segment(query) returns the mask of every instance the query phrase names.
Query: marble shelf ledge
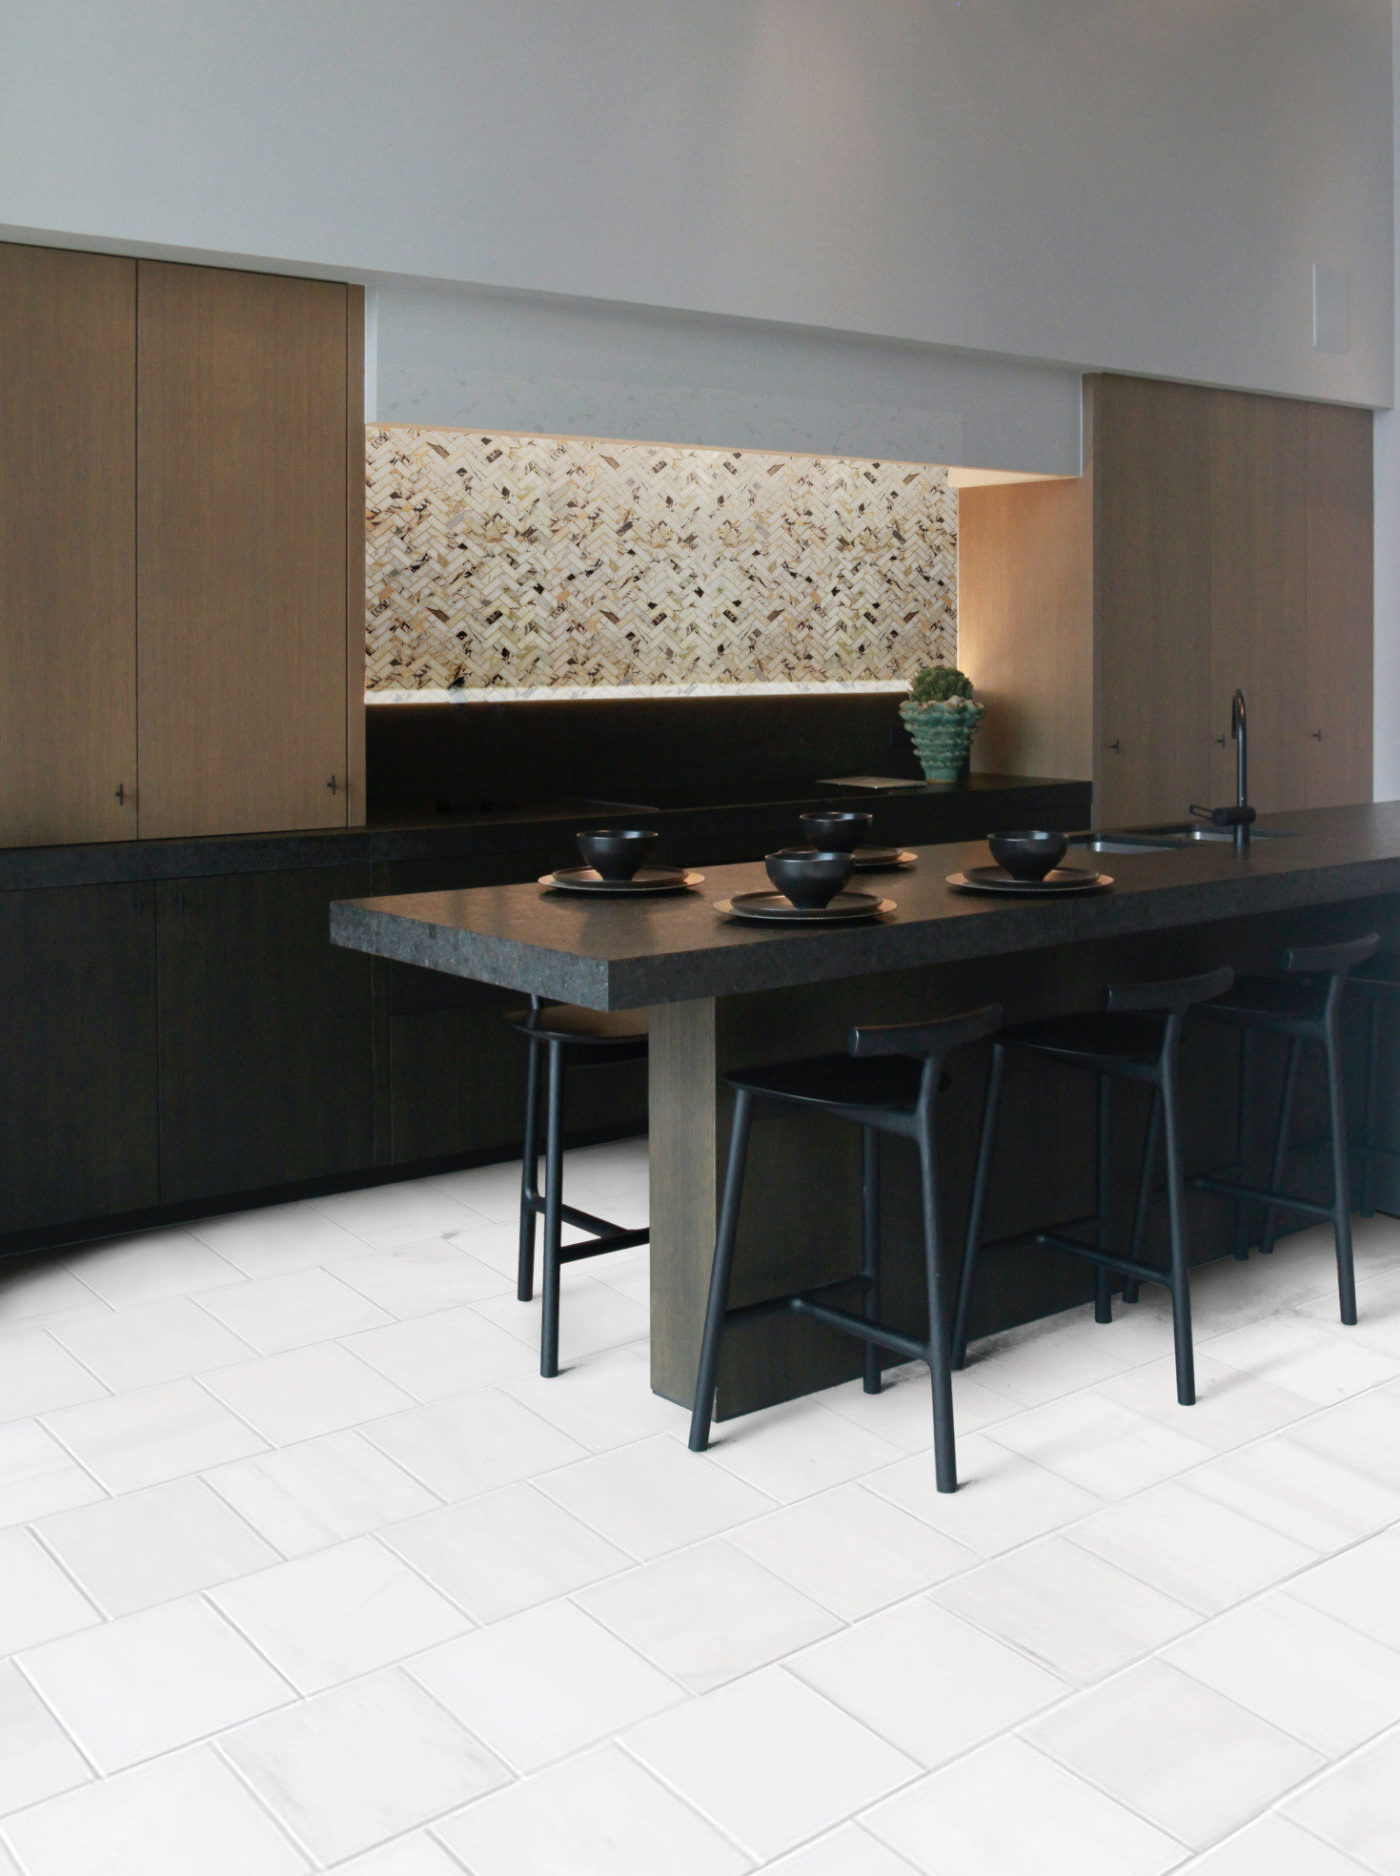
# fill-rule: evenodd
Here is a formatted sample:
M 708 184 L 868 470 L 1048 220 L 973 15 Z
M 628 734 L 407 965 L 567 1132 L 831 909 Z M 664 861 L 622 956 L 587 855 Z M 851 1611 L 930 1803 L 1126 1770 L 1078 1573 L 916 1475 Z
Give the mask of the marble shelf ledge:
M 806 680 L 793 682 L 669 685 L 551 685 L 512 687 L 381 689 L 365 692 L 366 705 L 458 704 L 645 699 L 753 697 L 812 694 L 902 694 L 909 689 L 907 680 Z

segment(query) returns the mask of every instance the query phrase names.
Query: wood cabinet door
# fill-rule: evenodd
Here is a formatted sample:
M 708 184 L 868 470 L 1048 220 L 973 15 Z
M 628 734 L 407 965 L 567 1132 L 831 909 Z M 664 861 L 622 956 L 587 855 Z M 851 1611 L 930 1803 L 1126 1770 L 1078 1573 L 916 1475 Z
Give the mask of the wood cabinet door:
M 217 1197 L 359 1171 L 373 1164 L 373 1059 L 370 958 L 330 944 L 329 905 L 336 899 L 368 896 L 373 888 L 368 866 L 308 869 L 163 882 L 158 890 L 158 940 L 161 1200 L 166 1203 Z
M 1370 802 L 1373 790 L 1373 421 L 1371 411 L 1312 403 L 1306 407 L 1306 550 L 1307 554 L 1305 800 L 1309 808 Z
M 1212 757 L 1211 804 L 1233 803 L 1236 793 L 1236 750 L 1230 739 L 1231 699 L 1236 687 L 1247 694 L 1249 799 L 1262 813 L 1303 807 L 1306 795 L 1305 619 L 1306 615 L 1306 407 L 1300 402 L 1242 393 L 1211 392 L 1209 452 L 1211 620 L 1209 709 Z
M 1095 822 L 1118 826 L 1182 818 L 1209 788 L 1210 533 L 1205 463 L 1210 394 L 1193 387 L 1107 376 L 1094 381 L 1092 446 L 1095 499 L 1095 640 L 1096 680 Z
M 4 1003 L 5 1069 L 0 1097 L 0 1232 L 27 1231 L 153 1207 L 157 1202 L 156 1059 L 154 889 L 149 885 L 123 884 L 15 891 L 0 894 L 0 976 Z
M 139 267 L 137 429 L 140 765 L 143 837 L 344 825 L 347 820 L 347 361 L 349 288 L 334 283 L 141 260 Z
M 0 739 L 0 846 L 133 839 L 137 836 L 135 495 L 136 263 L 130 259 L 0 243 Z

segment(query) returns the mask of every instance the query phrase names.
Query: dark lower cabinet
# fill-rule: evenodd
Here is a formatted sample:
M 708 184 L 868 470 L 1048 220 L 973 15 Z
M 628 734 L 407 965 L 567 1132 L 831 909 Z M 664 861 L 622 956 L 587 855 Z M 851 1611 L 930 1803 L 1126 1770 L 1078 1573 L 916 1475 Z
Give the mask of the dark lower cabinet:
M 336 899 L 368 896 L 373 886 L 369 867 L 304 869 L 162 882 L 158 890 L 160 1193 L 162 1203 L 175 1204 L 350 1174 L 374 1165 L 374 1059 L 370 959 L 328 943 L 329 905 Z
M 0 1233 L 18 1233 L 150 1207 L 158 1202 L 155 944 L 155 892 L 150 885 L 123 884 L 0 893 L 0 997 L 4 1005 L 0 1122 Z

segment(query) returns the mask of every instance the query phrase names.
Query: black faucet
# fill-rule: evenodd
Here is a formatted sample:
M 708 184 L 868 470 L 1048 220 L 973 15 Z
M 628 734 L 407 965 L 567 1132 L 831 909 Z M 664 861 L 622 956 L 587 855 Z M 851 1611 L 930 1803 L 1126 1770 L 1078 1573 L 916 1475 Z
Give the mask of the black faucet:
M 1231 737 L 1236 746 L 1236 802 L 1233 807 L 1205 808 L 1192 804 L 1190 812 L 1215 826 L 1232 828 L 1237 852 L 1249 846 L 1250 825 L 1256 817 L 1256 811 L 1248 802 L 1247 718 L 1245 697 L 1242 689 L 1236 688 L 1233 693 L 1231 707 Z

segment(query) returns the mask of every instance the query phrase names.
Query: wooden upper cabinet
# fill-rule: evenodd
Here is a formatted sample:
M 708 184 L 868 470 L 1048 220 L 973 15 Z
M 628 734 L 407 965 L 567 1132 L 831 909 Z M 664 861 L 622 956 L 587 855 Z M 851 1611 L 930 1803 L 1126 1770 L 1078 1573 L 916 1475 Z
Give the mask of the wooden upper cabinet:
M 362 686 L 361 671 L 346 668 L 353 636 L 346 627 L 363 594 L 349 591 L 354 511 L 363 511 L 362 472 L 350 474 L 359 375 L 350 361 L 352 288 L 334 283 L 141 260 L 138 275 L 137 470 L 141 835 L 195 835 L 347 824 L 348 702 Z
M 1236 751 L 1229 737 L 1233 691 L 1243 689 L 1248 706 L 1249 799 L 1261 813 L 1304 807 L 1307 548 L 1305 516 L 1307 408 L 1303 403 L 1243 393 L 1211 392 L 1209 460 L 1211 602 L 1209 719 L 1212 742 L 1212 804 L 1232 803 L 1236 793 Z
M 0 243 L 0 656 L 0 846 L 136 838 L 135 551 L 135 361 L 136 263 L 130 259 Z
M 1373 789 L 1373 422 L 1370 410 L 1315 404 L 1307 406 L 1306 503 L 1307 594 L 1305 720 L 1306 806 L 1313 807 L 1348 805 L 1371 800 Z
M 1208 715 L 1211 629 L 1208 485 L 1203 470 L 1210 420 L 1209 394 L 1194 387 L 1106 376 L 1093 381 L 1092 406 L 1096 580 L 1094 622 L 1096 679 L 1095 820 L 1111 827 L 1186 816 L 1190 803 L 1203 801 L 1210 786 Z

